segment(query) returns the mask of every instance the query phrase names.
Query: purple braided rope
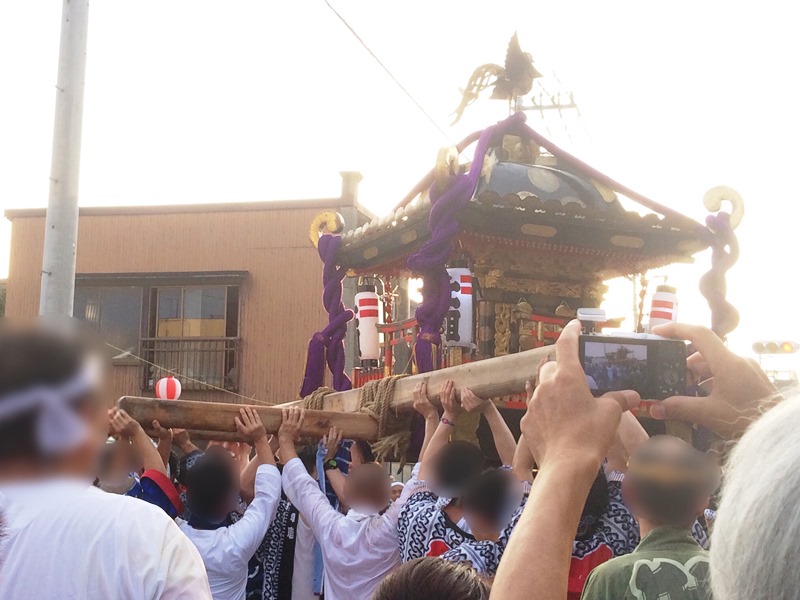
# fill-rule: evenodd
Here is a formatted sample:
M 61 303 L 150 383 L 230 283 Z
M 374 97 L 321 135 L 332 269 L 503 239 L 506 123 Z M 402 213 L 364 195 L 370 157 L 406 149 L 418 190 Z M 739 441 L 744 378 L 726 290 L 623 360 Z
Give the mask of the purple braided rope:
M 323 305 L 329 316 L 328 325 L 321 331 L 315 333 L 309 343 L 304 378 L 300 393 L 301 397 L 305 397 L 323 385 L 326 361 L 332 375 L 334 389 L 338 391 L 352 390 L 352 383 L 345 371 L 345 354 L 344 341 L 347 331 L 347 323 L 355 317 L 353 311 L 345 308 L 342 302 L 342 282 L 348 269 L 336 265 L 337 252 L 342 241 L 341 237 L 325 234 L 319 239 L 318 252 L 324 264 L 323 277 Z
M 420 329 L 414 348 L 414 358 L 418 372 L 431 372 L 440 365 L 441 325 L 449 309 L 451 296 L 449 279 L 445 266 L 452 249 L 452 241 L 462 228 L 456 217 L 460 210 L 469 203 L 479 182 L 485 156 L 491 143 L 510 129 L 518 127 L 525 122 L 525 114 L 518 113 L 485 130 L 480 137 L 469 173 L 455 175 L 449 188 L 440 194 L 434 185 L 430 191 L 432 207 L 429 219 L 430 237 L 417 253 L 408 258 L 407 265 L 412 271 L 423 274 L 423 301 L 416 310 L 416 316 Z
M 712 330 L 723 339 L 738 326 L 740 318 L 738 311 L 726 298 L 727 287 L 726 282 L 726 272 L 737 262 L 739 255 L 739 244 L 733 229 L 730 224 L 730 214 L 723 212 L 706 217 L 706 223 L 713 236 L 711 244 L 712 248 L 711 269 L 701 277 L 699 286 L 702 294 L 706 299 L 711 310 Z

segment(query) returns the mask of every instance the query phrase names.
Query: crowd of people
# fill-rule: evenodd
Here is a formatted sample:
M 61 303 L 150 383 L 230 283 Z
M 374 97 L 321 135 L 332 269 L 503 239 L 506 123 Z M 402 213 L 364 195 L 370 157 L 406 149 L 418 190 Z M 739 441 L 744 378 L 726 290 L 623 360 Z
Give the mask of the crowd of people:
M 415 389 L 414 407 L 424 422 L 424 442 L 408 482 L 395 481 L 363 442 L 345 440 L 335 427 L 319 441 L 304 435 L 305 410 L 285 409 L 279 431 L 270 437 L 257 412 L 243 406 L 234 421 L 242 442 L 202 442 L 153 422 L 144 427 L 119 408 L 108 410 L 103 385 L 103 365 L 89 340 L 61 330 L 7 325 L 0 329 L 0 599 L 63 598 L 326 600 L 620 599 L 793 598 L 799 592 L 792 567 L 798 523 L 796 505 L 800 399 L 781 397 L 757 365 L 730 352 L 708 329 L 680 324 L 664 325 L 654 333 L 691 342 L 696 352 L 687 361 L 692 384 L 706 381 L 707 397 L 674 397 L 651 405 L 651 418 L 686 421 L 714 432 L 720 442 L 712 453 L 668 435 L 649 436 L 631 410 L 641 401 L 636 391 L 616 391 L 594 398 L 578 353 L 579 323 L 571 322 L 556 343 L 554 359 L 538 365 L 517 440 L 493 402 L 447 381 L 439 392 L 440 407 L 430 402 L 425 383 Z M 492 462 L 475 443 L 452 439 L 462 412 L 480 415 L 490 430 L 499 460 Z

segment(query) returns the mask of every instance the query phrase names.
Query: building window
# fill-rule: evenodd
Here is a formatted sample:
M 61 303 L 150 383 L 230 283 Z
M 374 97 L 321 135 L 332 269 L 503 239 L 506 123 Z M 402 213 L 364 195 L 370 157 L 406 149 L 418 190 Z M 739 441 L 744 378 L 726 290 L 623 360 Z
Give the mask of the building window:
M 203 287 L 166 287 L 154 288 L 151 293 L 151 313 L 154 313 L 151 323 L 151 337 L 235 337 L 238 332 L 238 286 L 205 286 Z
M 108 345 L 111 356 L 119 360 L 137 355 L 141 331 L 143 288 L 139 286 L 110 286 L 106 287 L 90 286 L 76 286 L 73 313 L 75 317 L 92 325 Z
M 152 364 L 145 368 L 144 389 L 151 389 L 159 377 L 172 373 L 181 378 L 184 389 L 203 390 L 218 388 L 236 391 L 238 386 L 239 285 L 208 285 L 204 286 L 174 286 L 154 287 L 150 289 L 149 316 L 149 337 L 142 340 L 142 349 L 145 359 Z

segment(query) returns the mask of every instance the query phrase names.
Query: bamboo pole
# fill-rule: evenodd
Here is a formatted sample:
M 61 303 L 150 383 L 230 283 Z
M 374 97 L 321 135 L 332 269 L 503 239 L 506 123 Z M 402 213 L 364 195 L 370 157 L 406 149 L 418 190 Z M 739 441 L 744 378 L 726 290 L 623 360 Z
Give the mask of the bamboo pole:
M 212 436 L 212 432 L 222 432 L 227 435 L 215 437 L 224 441 L 246 441 L 238 436 L 234 420 L 239 414 L 239 410 L 247 405 L 175 400 L 165 400 L 128 396 L 118 399 L 117 405 L 147 429 L 151 428 L 152 420 L 158 420 L 162 427 L 202 431 L 202 435 Z M 377 422 L 366 414 L 344 414 L 337 412 L 308 410 L 306 414 L 305 422 L 302 432 L 310 437 L 318 438 L 327 433 L 333 424 L 341 429 L 346 437 L 371 440 L 377 438 Z M 277 433 L 282 421 L 282 409 L 273 407 L 251 406 L 259 415 L 268 433 Z

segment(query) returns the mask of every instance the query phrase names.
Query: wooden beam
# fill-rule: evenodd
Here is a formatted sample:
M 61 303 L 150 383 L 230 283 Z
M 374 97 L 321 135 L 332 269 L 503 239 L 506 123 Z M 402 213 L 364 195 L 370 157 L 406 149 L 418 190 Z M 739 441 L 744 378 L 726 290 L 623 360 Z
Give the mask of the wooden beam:
M 523 393 L 526 382 L 533 379 L 541 359 L 554 354 L 553 347 L 543 347 L 524 352 L 460 365 L 432 372 L 399 379 L 395 385 L 392 406 L 399 411 L 412 411 L 414 389 L 418 382 L 427 381 L 429 398 L 438 404 L 439 391 L 444 381 L 451 379 L 456 383 L 457 393 L 461 387 L 467 387 L 480 397 L 495 398 Z M 163 427 L 199 431 L 198 439 L 217 439 L 225 441 L 241 441 L 236 430 L 234 419 L 243 405 L 176 400 L 162 400 L 130 396 L 121 397 L 117 404 L 148 430 L 153 420 L 158 420 Z M 321 437 L 334 425 L 341 428 L 345 437 L 371 440 L 377 438 L 377 422 L 369 416 L 357 413 L 359 402 L 359 389 L 333 393 L 325 397 L 322 411 L 306 411 L 306 422 L 303 431 L 310 437 Z M 277 433 L 282 419 L 282 408 L 302 405 L 301 400 L 272 407 L 252 406 L 259 414 L 269 433 Z
M 399 411 L 411 410 L 413 403 L 413 392 L 418 382 L 426 381 L 428 386 L 428 396 L 438 405 L 439 391 L 445 380 L 453 380 L 459 393 L 461 387 L 467 387 L 481 398 L 496 398 L 525 392 L 525 383 L 535 377 L 540 360 L 549 356 L 555 357 L 555 348 L 550 346 L 530 350 L 523 352 L 459 365 L 427 373 L 410 376 L 398 380 L 395 385 L 392 406 Z M 357 412 L 359 401 L 359 389 L 333 393 L 324 397 L 323 409 L 327 411 L 344 412 Z M 275 406 L 282 407 L 301 406 L 303 401 L 295 401 Z
M 162 427 L 212 432 L 217 431 L 232 434 L 224 436 L 227 441 L 245 441 L 238 437 L 234 419 L 239 415 L 239 409 L 246 405 L 176 400 L 162 400 L 142 397 L 124 396 L 116 404 L 146 428 L 150 428 L 153 420 L 158 420 Z M 341 428 L 345 437 L 370 440 L 377 438 L 377 422 L 366 414 L 343 414 L 339 412 L 308 410 L 306 414 L 305 422 L 302 432 L 310 437 L 318 438 L 327 433 L 333 424 Z M 282 420 L 282 409 L 273 407 L 251 406 L 259 415 L 266 428 L 268 433 L 277 433 Z

